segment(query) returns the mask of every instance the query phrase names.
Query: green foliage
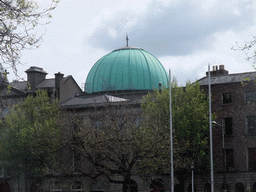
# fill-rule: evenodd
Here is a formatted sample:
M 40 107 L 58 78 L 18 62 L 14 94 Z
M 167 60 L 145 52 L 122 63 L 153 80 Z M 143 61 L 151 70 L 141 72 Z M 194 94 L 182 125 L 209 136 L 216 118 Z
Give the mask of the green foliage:
M 0 159 L 4 162 L 3 165 L 12 169 L 18 172 L 22 171 L 34 177 L 42 176 L 48 167 L 53 166 L 54 161 L 57 157 L 55 155 L 58 149 L 59 142 L 58 142 L 60 131 L 59 118 L 60 114 L 58 106 L 58 103 L 50 103 L 49 98 L 46 91 L 37 90 L 35 97 L 29 96 L 22 102 L 12 107 L 1 124 L 1 136 L 0 155 Z
M 198 172 L 206 171 L 209 165 L 208 138 L 209 133 L 208 124 L 209 120 L 208 115 L 209 112 L 208 107 L 208 101 L 205 94 L 200 90 L 200 86 L 198 83 L 192 84 L 187 82 L 186 87 L 178 87 L 175 80 L 172 85 L 172 120 L 174 136 L 173 147 L 174 145 L 174 169 L 176 170 L 189 169 L 191 162 L 193 161 L 195 165 L 195 170 Z M 158 89 L 144 97 L 144 101 L 142 105 L 143 113 L 144 126 L 148 127 L 149 130 L 156 129 L 162 129 L 162 134 L 169 135 L 163 138 L 169 140 L 170 131 L 169 126 L 170 128 L 169 89 L 164 89 L 160 94 Z M 157 161 L 161 161 L 161 164 L 170 165 L 170 150 L 169 146 L 166 146 L 162 156 L 157 159 Z M 151 169 L 159 172 L 159 166 L 152 158 L 154 167 L 144 164 L 145 168 L 143 169 Z M 169 169 L 171 167 L 166 166 L 165 170 Z

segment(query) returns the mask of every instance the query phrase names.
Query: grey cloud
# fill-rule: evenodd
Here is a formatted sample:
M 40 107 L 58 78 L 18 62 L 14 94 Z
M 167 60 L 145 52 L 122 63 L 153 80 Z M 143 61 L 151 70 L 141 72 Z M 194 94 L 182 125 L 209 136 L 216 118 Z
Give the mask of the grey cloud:
M 227 5 L 225 1 L 218 2 L 214 7 L 211 7 L 207 10 L 203 10 L 201 6 L 186 1 L 174 6 L 165 7 L 155 2 L 149 5 L 147 11 L 142 15 L 137 15 L 137 16 L 130 14 L 128 9 L 126 12 L 118 13 L 115 18 L 108 20 L 102 25 L 98 27 L 88 40 L 89 44 L 94 47 L 99 47 L 107 50 L 111 50 L 125 46 L 125 24 L 135 18 L 139 21 L 136 25 L 127 30 L 130 39 L 129 44 L 131 46 L 140 47 L 150 52 L 156 56 L 161 56 L 172 55 L 177 56 L 190 54 L 196 51 L 210 48 L 214 40 L 213 34 L 217 32 L 230 30 L 242 30 L 244 26 L 253 24 L 253 10 L 247 8 L 251 5 L 243 1 L 236 3 Z M 117 32 L 117 37 L 111 37 L 108 32 L 109 27 L 113 29 Z

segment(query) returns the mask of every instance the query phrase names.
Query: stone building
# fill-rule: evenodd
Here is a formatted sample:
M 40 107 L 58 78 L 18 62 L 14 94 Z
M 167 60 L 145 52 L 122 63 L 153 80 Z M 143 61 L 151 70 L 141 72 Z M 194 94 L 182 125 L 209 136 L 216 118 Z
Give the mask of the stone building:
M 8 110 L 8 106 L 13 105 L 11 104 L 16 104 L 21 101 L 26 97 L 31 94 L 35 94 L 37 89 L 47 90 L 50 100 L 59 99 L 60 103 L 64 102 L 69 99 L 73 97 L 75 94 L 78 95 L 82 93 L 81 88 L 77 84 L 73 77 L 70 75 L 66 77 L 59 72 L 55 74 L 55 78 L 46 78 L 47 72 L 41 68 L 33 66 L 26 70 L 27 76 L 27 81 L 23 80 L 16 80 L 10 83 L 7 79 L 8 75 L 7 71 L 3 69 L 2 65 L 0 63 L 0 99 L 1 97 L 0 103 L 1 115 L 4 115 Z
M 167 87 L 168 81 L 168 76 L 166 71 L 157 58 L 143 49 L 126 46 L 126 47 L 115 50 L 98 60 L 92 68 L 87 77 L 83 93 L 71 76 L 63 77 L 62 73 L 56 73 L 54 79 L 46 79 L 46 73 L 42 68 L 36 67 L 32 67 L 26 71 L 28 76 L 27 81 L 17 81 L 10 83 L 5 78 L 1 85 L 0 97 L 7 103 L 2 102 L 2 117 L 8 110 L 8 105 L 17 103 L 25 98 L 28 94 L 34 94 L 36 89 L 44 89 L 48 91 L 49 96 L 52 100 L 58 98 L 60 101 L 60 106 L 78 116 L 88 116 L 94 107 L 103 107 L 107 105 L 119 105 L 125 103 L 140 111 L 140 104 L 143 96 L 154 89 L 159 87 L 159 81 L 161 85 Z M 108 182 L 103 178 L 96 181 L 93 181 L 74 172 L 70 177 L 60 178 L 56 177 L 51 183 L 42 190 L 47 191 L 122 191 L 122 185 L 112 184 Z M 10 177 L 3 174 L 0 178 L 0 191 L 29 191 L 33 192 L 39 189 L 35 182 L 31 181 L 27 181 L 25 176 L 19 179 Z M 148 191 L 152 188 L 166 188 L 170 185 L 169 180 L 169 175 L 165 178 L 161 178 L 156 177 L 147 183 L 142 179 L 135 175 L 133 175 L 131 184 L 134 192 L 139 191 Z M 6 73 L 3 69 L 2 74 Z M 72 161 L 76 162 L 75 157 Z
M 8 79 L 7 71 L 3 69 L 2 65 L 0 63 L 0 118 L 4 117 L 8 111 L 8 108 L 12 105 L 22 101 L 29 95 L 34 95 L 37 89 L 42 89 L 47 91 L 50 99 L 51 100 L 59 99 L 60 102 L 64 102 L 75 95 L 81 94 L 82 92 L 81 88 L 77 84 L 73 77 L 71 76 L 64 77 L 64 75 L 60 73 L 56 73 L 54 78 L 47 79 L 46 77 L 47 73 L 41 68 L 37 67 L 31 67 L 25 71 L 27 74 L 27 81 L 22 80 L 18 81 L 9 82 Z M 29 179 L 23 174 L 13 177 L 5 170 L 0 170 L 0 191 L 7 192 L 22 192 L 37 191 L 40 187 L 34 182 Z
M 159 86 L 160 81 L 166 88 L 168 83 L 168 76 L 162 65 L 157 58 L 142 49 L 126 46 L 126 47 L 115 50 L 98 60 L 92 68 L 87 77 L 84 88 L 85 92 L 81 90 L 75 81 L 72 76 L 65 77 L 60 73 L 55 73 L 55 78 L 49 79 L 46 78 L 47 73 L 41 68 L 37 67 L 30 67 L 26 72 L 28 77 L 26 81 L 20 81 L 8 82 L 7 73 L 0 65 L 0 80 L 1 114 L 3 117 L 8 110 L 8 106 L 23 100 L 28 94 L 34 94 L 36 89 L 44 89 L 48 91 L 50 99 L 59 99 L 61 107 L 70 111 L 77 115 L 86 116 L 91 113 L 92 109 L 96 107 L 103 107 L 106 105 L 118 105 L 126 103 L 140 110 L 141 97 Z M 223 177 L 225 172 L 227 187 L 230 191 L 238 192 L 249 190 L 256 191 L 256 117 L 255 113 L 256 107 L 256 93 L 255 88 L 256 72 L 252 72 L 231 74 L 224 68 L 224 64 L 219 66 L 214 66 L 211 75 L 212 107 L 212 112 L 216 114 L 216 120 L 217 124 L 213 126 L 213 131 L 214 179 L 215 191 L 220 191 L 223 187 Z M 97 181 L 93 181 L 85 177 L 79 177 L 76 173 L 71 178 L 61 179 L 65 184 L 64 188 L 58 179 L 45 191 L 122 191 L 122 186 L 109 183 L 103 178 Z M 0 191 L 23 191 L 29 192 L 36 191 L 39 187 L 32 181 L 26 181 L 25 177 L 19 178 L 12 178 L 2 173 L 0 176 Z M 135 174 L 132 179 L 133 183 L 134 191 L 149 191 L 156 186 L 170 192 L 170 179 L 168 175 L 161 178 L 156 177 L 145 183 L 145 182 Z M 197 192 L 210 191 L 210 175 L 196 175 L 195 180 L 195 188 Z M 208 93 L 208 71 L 205 77 L 197 80 L 207 95 Z M 185 191 L 191 191 L 191 178 L 189 178 L 185 187 Z M 222 129 L 224 129 L 224 140 L 222 136 Z M 224 142 L 224 159 L 223 156 L 223 140 Z M 223 167 L 223 158 L 225 161 Z
M 126 46 L 115 50 L 104 56 L 95 63 L 88 75 L 85 84 L 85 92 L 62 103 L 61 107 L 69 111 L 78 116 L 88 117 L 96 108 L 100 110 L 105 107 L 108 106 L 120 108 L 124 105 L 128 105 L 136 111 L 140 111 L 140 105 L 142 101 L 142 97 L 154 89 L 159 89 L 159 82 L 162 82 L 161 86 L 167 87 L 168 83 L 168 76 L 166 71 L 157 58 L 151 54 L 140 48 Z M 72 180 L 66 181 L 70 184 L 62 190 L 69 190 L 69 188 L 73 182 L 78 182 L 84 191 L 122 191 L 122 184 L 118 184 L 110 183 L 107 178 L 103 177 L 98 178 L 97 181 L 93 181 L 85 177 L 79 177 L 76 181 Z M 146 182 L 137 175 L 133 175 L 131 183 L 131 191 L 138 192 L 150 191 L 150 189 L 159 188 L 169 188 L 170 184 L 169 176 L 163 176 L 162 178 L 156 177 Z M 119 179 L 123 179 L 120 175 L 116 175 Z

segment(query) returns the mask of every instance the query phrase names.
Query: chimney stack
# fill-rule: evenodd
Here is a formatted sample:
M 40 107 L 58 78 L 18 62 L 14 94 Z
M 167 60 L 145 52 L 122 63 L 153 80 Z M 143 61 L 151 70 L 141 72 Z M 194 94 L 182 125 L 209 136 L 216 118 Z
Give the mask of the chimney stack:
M 35 91 L 35 87 L 41 82 L 44 80 L 47 74 L 48 73 L 44 71 L 43 68 L 40 68 L 38 67 L 33 66 L 31 67 L 27 70 L 25 71 L 27 74 L 27 82 L 30 84 L 28 85 L 31 91 Z
M 55 76 L 55 82 L 56 94 L 56 98 L 59 99 L 60 99 L 62 85 L 63 83 L 63 77 L 65 75 L 59 72 L 54 74 Z
M 216 65 L 217 66 L 212 66 L 213 70 L 209 72 L 211 73 L 211 77 L 216 76 L 228 75 L 229 72 L 226 70 L 225 71 L 225 66 L 222 64 L 218 66 Z M 208 77 L 208 72 L 206 72 L 206 76 Z

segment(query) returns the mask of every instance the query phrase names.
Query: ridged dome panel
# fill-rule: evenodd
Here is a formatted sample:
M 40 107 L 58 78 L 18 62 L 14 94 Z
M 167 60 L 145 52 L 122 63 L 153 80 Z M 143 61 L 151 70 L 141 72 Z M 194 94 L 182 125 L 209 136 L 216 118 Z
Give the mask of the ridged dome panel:
M 154 88 L 158 88 L 158 83 L 162 82 L 163 86 L 167 87 L 168 80 L 168 76 L 166 71 L 162 65 L 156 57 L 142 49 L 136 48 L 125 47 L 120 49 L 115 50 L 99 59 L 94 65 L 91 69 L 87 77 L 85 85 L 85 91 L 88 93 L 92 93 L 112 91 L 118 91 L 141 90 L 151 90 Z

